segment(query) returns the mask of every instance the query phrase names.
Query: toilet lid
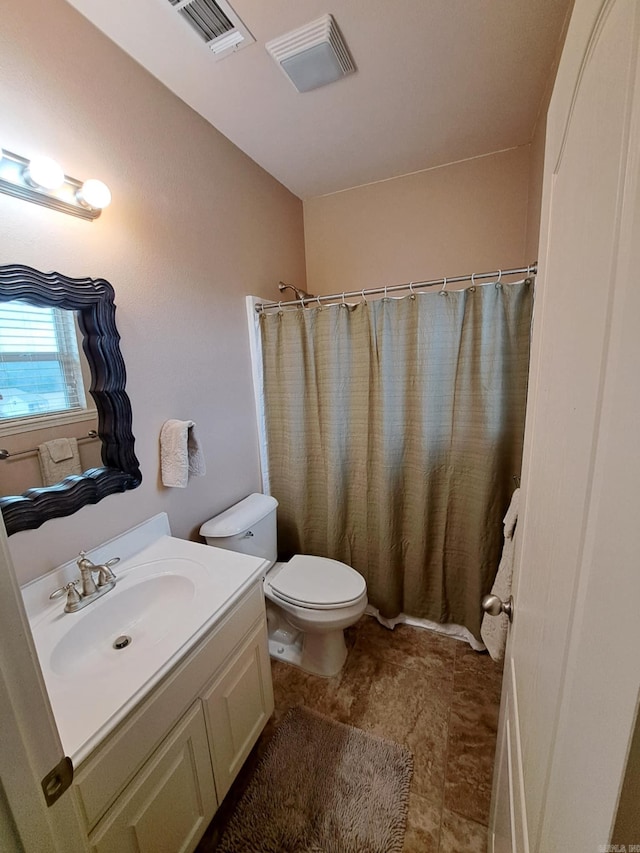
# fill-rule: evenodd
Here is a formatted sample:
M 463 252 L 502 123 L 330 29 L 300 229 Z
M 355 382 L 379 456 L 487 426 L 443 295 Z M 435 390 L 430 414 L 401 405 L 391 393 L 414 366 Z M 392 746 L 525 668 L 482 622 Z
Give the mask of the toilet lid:
M 284 565 L 270 584 L 273 593 L 284 600 L 302 606 L 323 608 L 348 606 L 361 597 L 366 591 L 365 579 L 354 569 L 343 563 L 332 559 L 305 555 L 297 555 Z

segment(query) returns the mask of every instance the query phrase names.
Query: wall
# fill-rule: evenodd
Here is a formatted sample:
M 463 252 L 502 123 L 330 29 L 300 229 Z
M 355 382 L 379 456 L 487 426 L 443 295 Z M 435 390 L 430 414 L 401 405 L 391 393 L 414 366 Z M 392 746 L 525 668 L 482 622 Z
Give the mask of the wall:
M 99 439 L 89 437 L 88 431 L 98 429 L 98 416 L 94 414 L 91 420 L 81 420 L 40 430 L 31 430 L 0 437 L 1 446 L 11 452 L 9 458 L 1 462 L 0 496 L 9 496 L 23 493 L 28 489 L 45 485 L 36 448 L 43 442 L 58 438 L 76 438 L 78 442 L 78 452 L 81 470 L 102 466 L 101 453 L 101 443 Z
M 541 216 L 542 190 L 544 166 L 545 139 L 546 135 L 546 107 L 543 113 L 538 119 L 530 147 L 530 164 L 525 245 L 526 256 L 533 260 L 538 258 L 539 236 Z
M 529 175 L 529 146 L 514 149 L 305 201 L 304 208 L 308 290 L 314 293 L 328 293 L 401 283 L 406 281 L 435 278 L 525 265 L 536 258 L 527 256 L 525 248 Z
M 526 256 L 532 258 L 538 258 L 538 249 L 539 245 L 543 184 L 547 115 L 560 60 L 573 7 L 573 1 L 568 6 L 562 31 L 557 45 L 553 62 L 551 66 L 542 100 L 540 104 L 530 146 L 530 160 L 526 236 Z
M 305 282 L 302 203 L 160 84 L 62 0 L 4 0 L 0 36 L 0 105 L 2 146 L 27 156 L 41 151 L 57 159 L 69 175 L 102 178 L 112 188 L 113 204 L 93 224 L 0 194 L 0 263 L 21 263 L 74 276 L 105 277 L 115 286 L 118 324 L 134 415 L 133 429 L 144 481 L 138 490 L 112 496 L 65 519 L 51 520 L 38 530 L 16 534 L 8 540 L 20 582 L 29 579 L 158 512 L 167 510 L 175 535 L 195 538 L 201 522 L 260 486 L 244 298 L 249 292 L 275 299 L 279 278 Z M 160 486 L 158 437 L 162 423 L 170 417 L 196 420 L 207 461 L 207 476 L 193 480 L 185 491 Z
M 636 719 L 620 794 L 616 817 L 611 839 L 612 845 L 626 846 L 629 851 L 631 846 L 640 844 L 640 811 L 638 807 L 640 800 L 640 719 L 637 715 Z

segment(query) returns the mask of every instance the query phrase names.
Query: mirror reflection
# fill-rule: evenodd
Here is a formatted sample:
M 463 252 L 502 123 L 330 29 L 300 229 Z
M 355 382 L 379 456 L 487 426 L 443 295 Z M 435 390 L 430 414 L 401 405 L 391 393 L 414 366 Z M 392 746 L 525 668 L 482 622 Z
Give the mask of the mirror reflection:
M 69 515 L 88 503 L 96 503 L 109 494 L 136 488 L 142 480 L 134 448 L 131 405 L 125 390 L 126 376 L 115 319 L 114 290 L 105 279 L 71 278 L 56 272 L 45 273 L 23 265 L 0 265 L 0 507 L 8 534 L 38 527 L 48 519 Z
M 1 468 L 0 497 L 21 494 L 28 489 L 55 485 L 66 477 L 101 465 L 101 460 L 97 413 L 89 391 L 91 380 L 90 368 L 82 350 L 82 339 L 77 320 L 77 312 L 49 306 L 35 306 L 19 300 L 0 303 L 0 460 Z

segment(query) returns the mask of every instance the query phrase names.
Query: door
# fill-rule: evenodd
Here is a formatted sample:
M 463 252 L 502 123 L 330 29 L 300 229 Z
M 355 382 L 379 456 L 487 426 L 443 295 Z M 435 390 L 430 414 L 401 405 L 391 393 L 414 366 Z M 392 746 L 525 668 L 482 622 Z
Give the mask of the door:
M 16 581 L 9 553 L 4 525 L 0 515 L 0 623 L 2 634 L 0 650 L 0 776 L 5 796 L 0 804 L 0 846 L 8 851 L 23 850 L 27 853 L 77 853 L 88 849 L 74 797 L 69 788 L 50 808 L 46 806 L 40 781 L 63 758 L 63 751 L 38 663 L 19 588 Z
M 595 851 L 609 842 L 637 706 L 639 678 L 640 524 L 638 520 L 640 393 L 640 299 L 637 283 L 640 270 L 640 84 L 638 80 L 640 4 L 635 0 L 576 0 L 548 116 L 541 236 L 540 269 L 536 298 L 530 382 L 514 585 L 515 613 L 507 648 L 490 832 L 490 850 L 544 853 Z

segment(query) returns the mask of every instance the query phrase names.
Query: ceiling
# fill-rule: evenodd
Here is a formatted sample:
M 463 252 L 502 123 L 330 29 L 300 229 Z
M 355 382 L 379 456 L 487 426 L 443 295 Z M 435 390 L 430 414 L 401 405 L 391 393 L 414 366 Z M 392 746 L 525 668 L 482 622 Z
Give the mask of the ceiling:
M 231 0 L 231 4 L 257 41 L 219 61 L 166 0 L 67 0 L 172 91 L 295 194 L 305 199 L 529 143 L 570 0 L 334 0 L 330 6 L 318 0 Z M 265 49 L 264 44 L 329 12 L 335 17 L 358 71 L 329 86 L 299 94 Z

